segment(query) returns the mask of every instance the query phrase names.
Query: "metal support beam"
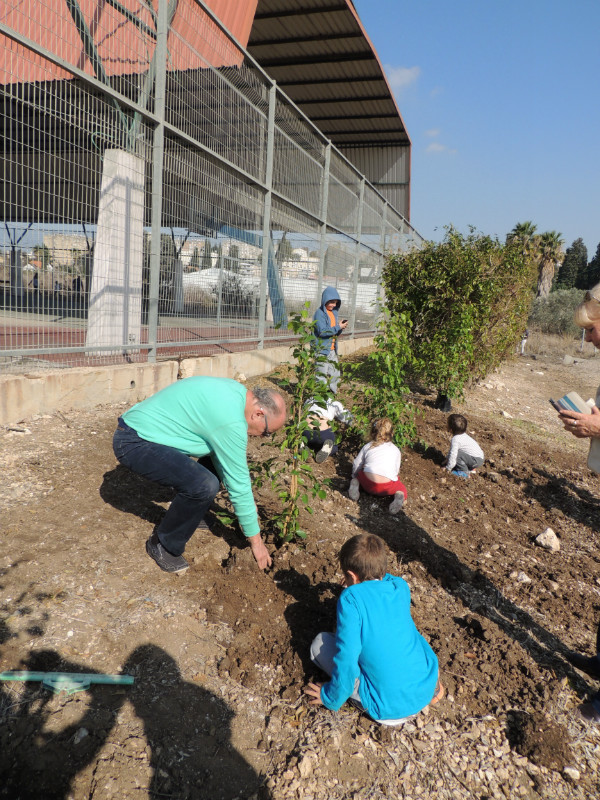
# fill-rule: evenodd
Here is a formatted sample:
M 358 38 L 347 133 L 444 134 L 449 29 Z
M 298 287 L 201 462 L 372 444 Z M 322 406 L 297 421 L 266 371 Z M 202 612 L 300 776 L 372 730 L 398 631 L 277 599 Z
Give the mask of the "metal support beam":
M 361 243 L 363 212 L 364 206 L 365 184 L 365 178 L 363 177 L 360 183 L 360 187 L 359 202 L 357 224 L 355 252 L 355 266 L 353 278 L 353 284 L 351 300 L 351 313 L 348 326 L 352 339 L 355 335 L 356 310 L 357 298 L 357 291 L 360 269 Z
M 272 248 L 271 231 L 272 188 L 273 176 L 276 98 L 276 85 L 274 84 L 270 87 L 267 133 L 266 166 L 265 181 L 267 189 L 264 198 L 263 225 L 261 275 L 259 298 L 258 339 L 258 349 L 263 349 L 265 330 L 267 288 L 269 264 L 269 252 Z
M 148 318 L 148 361 L 152 362 L 156 361 L 157 347 L 158 309 L 160 274 L 163 178 L 165 128 L 166 76 L 169 0 L 158 0 L 157 35 L 155 57 L 156 68 L 155 87 L 155 113 L 159 121 L 154 130 L 153 143 L 152 176 L 150 276 Z
M 322 293 L 323 289 L 324 262 L 328 244 L 327 239 L 328 195 L 329 191 L 330 168 L 331 158 L 331 144 L 328 144 L 325 151 L 325 162 L 322 179 L 323 183 L 322 187 L 321 208 L 321 221 L 319 265 L 317 296 L 319 299 Z

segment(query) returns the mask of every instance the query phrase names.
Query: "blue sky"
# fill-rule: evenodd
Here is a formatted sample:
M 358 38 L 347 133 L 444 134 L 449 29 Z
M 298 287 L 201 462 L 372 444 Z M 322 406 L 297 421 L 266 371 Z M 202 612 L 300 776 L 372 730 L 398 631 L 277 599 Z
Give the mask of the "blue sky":
M 368 0 L 354 0 L 354 5 L 386 71 L 412 143 L 411 222 L 425 238 L 442 239 L 445 225 L 452 224 L 465 233 L 471 224 L 484 233 L 503 237 L 519 221 L 532 220 L 540 231 L 559 230 L 567 246 L 581 236 L 592 259 L 600 239 L 600 0 Z

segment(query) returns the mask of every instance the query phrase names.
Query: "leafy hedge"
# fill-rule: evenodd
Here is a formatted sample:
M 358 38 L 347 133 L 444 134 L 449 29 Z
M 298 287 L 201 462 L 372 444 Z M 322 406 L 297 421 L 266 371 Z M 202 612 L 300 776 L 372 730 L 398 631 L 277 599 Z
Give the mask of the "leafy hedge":
M 537 263 L 516 240 L 503 244 L 497 239 L 471 231 L 467 237 L 450 227 L 441 243 L 428 242 L 422 250 L 391 255 L 384 269 L 383 278 L 392 341 L 399 335 L 393 332 L 398 325 L 406 329 L 410 347 L 410 369 L 414 377 L 452 397 L 459 396 L 468 380 L 481 378 L 499 364 L 514 347 L 525 329 L 537 281 Z

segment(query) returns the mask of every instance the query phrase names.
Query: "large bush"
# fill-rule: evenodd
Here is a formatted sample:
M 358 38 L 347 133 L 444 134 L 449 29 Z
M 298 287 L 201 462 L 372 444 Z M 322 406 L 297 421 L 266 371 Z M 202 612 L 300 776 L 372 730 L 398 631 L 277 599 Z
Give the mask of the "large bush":
M 393 322 L 403 320 L 408 329 L 413 376 L 452 397 L 458 396 L 469 379 L 478 379 L 499 364 L 514 347 L 525 329 L 537 281 L 537 263 L 516 240 L 501 244 L 498 239 L 472 232 L 467 237 L 452 228 L 448 228 L 442 243 L 428 242 L 422 250 L 392 255 L 385 266 L 383 277 L 387 305 Z
M 543 333 L 558 334 L 570 334 L 575 336 L 580 332 L 580 328 L 574 324 L 573 319 L 574 309 L 583 301 L 584 291 L 572 288 L 553 291 L 545 298 L 536 298 L 532 306 L 529 321 L 529 326 L 538 329 Z

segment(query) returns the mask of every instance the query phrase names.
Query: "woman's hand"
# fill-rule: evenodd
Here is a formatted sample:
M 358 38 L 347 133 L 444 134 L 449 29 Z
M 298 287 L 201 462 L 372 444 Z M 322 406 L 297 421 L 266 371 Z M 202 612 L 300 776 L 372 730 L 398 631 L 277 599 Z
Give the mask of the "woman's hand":
M 559 417 L 566 430 L 578 438 L 600 437 L 600 411 L 597 406 L 593 406 L 590 414 L 583 414 L 572 411 L 561 411 Z

